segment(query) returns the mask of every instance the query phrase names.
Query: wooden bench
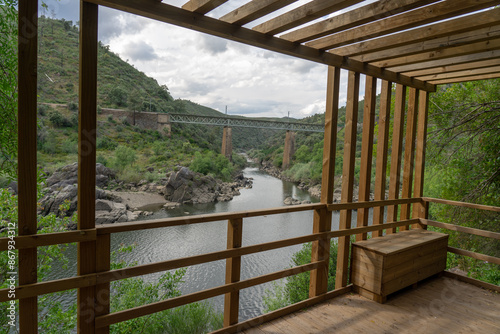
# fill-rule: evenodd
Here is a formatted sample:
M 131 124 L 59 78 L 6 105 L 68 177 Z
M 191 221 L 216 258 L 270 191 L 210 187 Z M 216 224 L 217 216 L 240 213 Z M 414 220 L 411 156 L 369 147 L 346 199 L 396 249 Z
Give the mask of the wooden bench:
M 387 295 L 414 284 L 422 280 L 445 270 L 446 264 L 448 235 L 421 229 L 414 229 L 354 243 L 352 247 L 352 268 L 351 274 L 354 291 L 365 297 L 372 299 L 380 303 L 385 303 Z

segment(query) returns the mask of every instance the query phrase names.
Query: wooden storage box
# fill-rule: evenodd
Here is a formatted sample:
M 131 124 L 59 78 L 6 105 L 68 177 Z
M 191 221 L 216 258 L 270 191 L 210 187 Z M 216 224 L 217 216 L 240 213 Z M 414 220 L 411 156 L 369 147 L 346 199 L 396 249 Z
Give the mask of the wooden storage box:
M 360 294 L 381 303 L 385 302 L 386 296 L 392 293 L 445 270 L 447 251 L 448 235 L 421 229 L 414 229 L 354 243 L 352 247 L 352 277 L 353 289 Z

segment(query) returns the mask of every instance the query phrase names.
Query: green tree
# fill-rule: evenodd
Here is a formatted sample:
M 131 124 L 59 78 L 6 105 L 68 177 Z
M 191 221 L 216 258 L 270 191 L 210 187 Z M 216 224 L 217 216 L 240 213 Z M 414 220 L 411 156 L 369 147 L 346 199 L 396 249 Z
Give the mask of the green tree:
M 117 106 L 122 107 L 127 105 L 127 93 L 122 87 L 118 86 L 113 88 L 110 90 L 108 97 L 111 103 Z
M 133 164 L 136 160 L 137 159 L 135 151 L 131 148 L 127 146 L 120 145 L 114 150 L 115 165 L 119 170 L 123 170 L 124 169 L 128 166 Z

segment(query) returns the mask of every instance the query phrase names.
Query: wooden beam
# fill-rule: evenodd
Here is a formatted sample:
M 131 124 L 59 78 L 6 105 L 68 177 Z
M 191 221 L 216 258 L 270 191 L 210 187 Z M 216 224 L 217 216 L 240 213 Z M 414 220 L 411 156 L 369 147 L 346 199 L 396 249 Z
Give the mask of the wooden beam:
M 377 21 L 346 31 L 328 36 L 306 43 L 306 45 L 317 49 L 326 50 L 373 38 L 416 27 L 441 20 L 447 19 L 468 13 L 497 5 L 499 1 L 485 0 L 478 1 L 470 0 L 455 0 L 452 5 L 447 1 L 441 2 L 393 16 Z
M 299 7 L 270 20 L 256 26 L 252 29 L 267 34 L 274 35 L 293 28 L 323 16 L 346 8 L 364 0 L 313 0 Z
M 405 124 L 404 117 L 406 94 L 406 87 L 398 84 L 396 86 L 395 107 L 392 142 L 391 153 L 390 176 L 389 189 L 389 199 L 395 199 L 399 198 L 400 175 L 401 171 L 401 166 L 402 148 L 404 125 Z M 393 222 L 398 220 L 398 205 L 388 206 L 387 215 L 387 222 Z M 396 229 L 387 229 L 387 234 L 395 233 Z
M 98 15 L 98 6 L 81 0 L 80 7 L 80 61 L 79 76 L 80 80 L 79 89 L 78 170 L 78 230 L 95 229 L 95 194 L 96 172 L 96 129 L 97 123 L 96 119 L 97 113 L 97 65 L 98 41 L 97 37 Z M 96 286 L 91 286 L 78 289 L 78 306 L 77 329 L 81 334 L 95 333 L 95 308 Z M 78 275 L 96 273 L 96 241 L 87 242 L 79 242 L 77 251 Z
M 500 240 L 500 233 L 467 227 L 439 222 L 426 219 L 420 219 L 420 223 L 425 225 L 432 226 L 454 231 L 461 232 L 493 239 Z
M 376 156 L 376 169 L 374 195 L 374 201 L 385 200 L 387 164 L 387 160 L 391 112 L 392 83 L 384 80 L 383 79 L 380 97 L 380 109 L 378 121 L 377 155 Z M 373 211 L 373 225 L 378 225 L 383 223 L 384 219 L 384 207 L 375 207 Z M 372 237 L 377 237 L 382 236 L 382 231 L 376 231 L 372 233 Z
M 436 74 L 425 76 L 420 77 L 426 81 L 433 81 L 447 79 L 475 76 L 479 75 L 500 73 L 500 65 L 498 66 L 492 66 L 485 68 L 477 69 L 473 69 L 467 70 L 448 73 Z
M 450 252 L 459 255 L 466 256 L 479 260 L 484 261 L 495 264 L 500 265 L 500 258 L 486 255 L 484 254 L 479 253 L 461 249 L 453 247 L 448 246 L 448 252 Z
M 420 63 L 396 66 L 389 68 L 391 71 L 403 73 L 407 75 L 408 72 L 413 71 L 419 71 L 421 70 L 437 68 L 455 65 L 472 63 L 472 62 L 485 60 L 496 59 L 500 56 L 500 50 L 490 51 L 477 53 L 464 56 L 460 56 L 443 59 L 433 60 L 425 62 Z
M 16 249 L 23 249 L 62 244 L 75 242 L 96 240 L 96 229 L 85 231 L 72 231 L 48 233 L 32 235 L 20 236 L 14 238 Z M 0 238 L 0 251 L 7 251 L 10 238 L 6 237 L 4 238 Z
M 228 327 L 237 323 L 238 323 L 239 305 L 239 290 L 225 293 L 224 302 L 224 322 L 223 320 L 224 327 Z M 243 220 L 239 218 L 228 221 L 227 238 L 227 249 L 241 248 L 242 244 L 242 236 Z M 228 284 L 238 282 L 240 281 L 241 267 L 241 256 L 226 258 L 226 272 L 225 283 Z
M 428 202 L 442 204 L 456 206 L 470 208 L 472 209 L 485 210 L 496 212 L 500 212 L 500 207 L 483 205 L 471 203 L 462 202 L 443 199 L 439 199 L 426 197 L 423 197 L 422 200 Z
M 475 81 L 484 80 L 495 79 L 500 78 L 500 73 L 492 73 L 494 74 L 489 74 L 472 76 L 462 77 L 449 79 L 445 79 L 433 81 L 432 82 L 437 85 L 442 84 L 446 84 L 464 82 Z
M 387 68 L 397 66 L 425 62 L 431 60 L 447 58 L 485 52 L 487 51 L 491 51 L 500 49 L 500 38 L 463 45 L 430 52 L 426 52 L 412 55 L 394 58 L 372 63 L 374 66 Z
M 111 249 L 110 234 L 105 234 L 98 236 L 96 244 L 96 270 L 98 273 L 103 272 L 108 272 L 111 268 Z M 110 283 L 108 282 L 96 284 L 96 306 L 95 308 L 96 316 L 102 316 L 110 313 Z M 96 330 L 96 333 L 101 334 L 109 334 L 110 330 L 109 326 L 105 326 Z
M 423 197 L 425 162 L 425 155 L 427 140 L 428 109 L 429 95 L 426 91 L 420 91 L 419 94 L 418 114 L 416 143 L 415 162 L 415 175 L 413 197 Z M 412 218 L 427 218 L 427 205 L 423 202 L 413 204 L 413 209 Z M 414 228 L 418 228 L 420 224 L 416 224 L 411 227 Z
M 380 19 L 394 15 L 422 6 L 439 1 L 437 0 L 402 0 L 398 1 L 378 1 L 349 11 L 345 13 L 334 16 L 325 20 L 285 34 L 279 37 L 287 40 L 300 43 L 352 28 L 371 22 L 375 19 Z
M 409 89 L 408 107 L 406 125 L 406 131 L 404 155 L 403 180 L 401 198 L 410 198 L 412 193 L 413 176 L 413 172 L 415 160 L 415 144 L 417 124 L 418 104 L 418 100 L 419 92 L 413 88 Z M 406 204 L 401 206 L 400 220 L 406 220 L 410 218 L 410 204 Z M 399 229 L 400 230 L 400 231 L 408 229 L 404 226 Z
M 235 41 L 292 56 L 332 66 L 338 67 L 409 86 L 428 91 L 435 91 L 436 87 L 432 85 L 386 70 L 361 62 L 338 56 L 296 43 L 285 40 L 231 24 L 169 5 L 157 2 L 136 0 L 89 0 L 89 2 L 164 22 Z
M 484 29 L 488 30 L 491 27 L 500 23 L 500 9 L 494 9 L 446 21 L 437 23 L 427 26 L 393 34 L 362 42 L 334 49 L 333 53 L 343 56 L 355 56 L 413 44 L 421 42 L 423 44 L 438 40 L 442 42 L 451 43 L 445 39 L 458 35 L 467 38 L 470 33 L 475 30 Z M 459 42 L 460 37 L 454 39 Z M 473 38 L 477 33 L 471 36 Z
M 454 279 L 467 283 L 489 290 L 495 291 L 500 294 L 500 286 L 485 282 L 475 279 L 462 275 L 448 271 L 444 271 L 443 273 L 444 277 L 448 277 Z
M 428 75 L 448 73 L 467 70 L 484 68 L 494 66 L 500 66 L 500 58 L 496 58 L 498 59 L 494 59 L 472 62 L 468 63 L 436 67 L 423 70 L 417 70 L 405 73 L 407 75 L 414 77 L 419 77 Z
M 297 1 L 298 0 L 253 0 L 236 9 L 221 17 L 220 20 L 226 22 L 237 25 L 243 25 L 248 23 L 268 14 Z
M 333 202 L 335 164 L 337 133 L 338 111 L 340 80 L 340 68 L 333 67 L 329 67 L 328 72 L 326 102 L 325 123 L 322 176 L 321 197 L 321 203 L 328 204 Z M 328 289 L 329 258 L 330 242 L 330 238 L 323 238 L 312 243 L 311 262 L 323 261 L 323 265 L 310 273 L 310 283 L 309 296 L 314 297 L 326 293 Z M 313 233 L 319 233 L 331 230 L 332 212 L 324 209 L 315 210 L 313 218 Z
M 370 201 L 371 172 L 372 168 L 373 139 L 374 135 L 376 99 L 377 91 L 377 79 L 367 75 L 365 85 L 364 113 L 363 120 L 362 142 L 360 168 L 359 190 L 358 201 Z M 357 213 L 357 227 L 368 226 L 368 209 L 360 209 Z M 356 241 L 366 240 L 368 234 L 356 234 Z
M 358 112 L 359 89 L 360 77 L 359 73 L 350 71 L 348 77 L 348 85 L 345 124 L 345 137 L 342 182 L 341 199 L 341 203 L 347 203 L 352 202 L 353 196 L 355 159 Z M 336 275 L 336 288 L 340 288 L 347 285 L 349 268 L 350 237 L 342 237 L 338 239 L 338 251 Z M 339 230 L 350 229 L 351 227 L 352 210 L 342 210 L 340 213 L 339 226 Z
M 18 6 L 18 149 L 18 219 L 17 232 L 18 236 L 33 235 L 37 233 L 37 84 L 38 12 L 37 1 L 20 0 Z M 37 282 L 37 248 L 31 248 L 18 250 L 19 282 L 20 285 L 28 284 Z M 32 297 L 19 300 L 19 328 L 21 333 L 38 333 L 38 320 L 37 298 Z M 9 267 L 9 272 L 15 272 L 15 267 Z
M 221 5 L 228 1 L 229 0 L 190 0 L 182 6 L 183 9 L 200 14 L 205 14 L 216 8 Z
M 378 61 L 400 57 L 404 55 L 408 56 L 419 53 L 440 50 L 447 48 L 490 40 L 490 39 L 500 37 L 500 26 L 489 27 L 464 33 L 434 39 L 405 45 L 397 47 L 392 47 L 392 45 L 388 45 L 386 49 L 352 57 L 354 59 L 365 62 L 371 62 Z

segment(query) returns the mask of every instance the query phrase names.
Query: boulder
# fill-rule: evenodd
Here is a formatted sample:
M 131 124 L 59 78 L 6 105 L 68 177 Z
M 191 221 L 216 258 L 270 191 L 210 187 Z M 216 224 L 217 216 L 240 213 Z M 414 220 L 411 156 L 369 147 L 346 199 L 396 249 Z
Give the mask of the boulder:
M 78 163 L 72 163 L 74 164 L 67 165 L 57 170 L 46 180 L 46 186 L 54 190 L 62 188 L 66 186 L 71 185 L 77 184 L 78 174 Z M 110 180 L 115 178 L 115 173 L 110 169 L 99 163 L 96 163 L 96 186 L 101 188 L 106 187 Z

